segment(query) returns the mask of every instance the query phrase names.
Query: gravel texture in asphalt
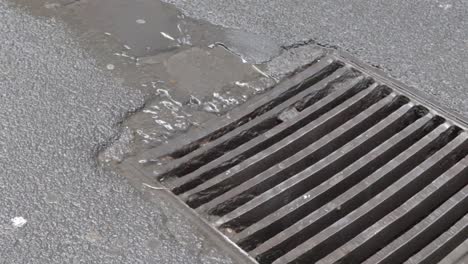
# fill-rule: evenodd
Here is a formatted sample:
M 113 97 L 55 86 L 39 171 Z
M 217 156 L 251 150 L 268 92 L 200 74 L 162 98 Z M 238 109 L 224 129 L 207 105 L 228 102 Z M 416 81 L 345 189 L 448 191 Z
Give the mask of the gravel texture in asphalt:
M 50 19 L 32 17 L 0 0 L 0 111 L 0 246 L 0 263 L 230 263 L 229 259 L 213 249 L 205 238 L 197 234 L 196 228 L 162 200 L 156 204 L 149 201 L 123 178 L 101 169 L 96 163 L 96 153 L 118 134 L 117 123 L 123 119 L 127 111 L 135 110 L 144 103 L 140 94 L 115 82 L 108 72 L 98 67 L 93 59 L 77 45 L 62 24 Z
M 326 46 L 348 51 L 360 59 L 383 69 L 392 76 L 432 96 L 440 104 L 468 117 L 468 15 L 468 1 L 460 0 L 424 0 L 408 1 L 400 0 L 392 1 L 378 0 L 374 1 L 354 0 L 321 1 L 317 0 L 304 1 L 262 0 L 249 1 L 243 0 L 164 0 L 181 8 L 187 14 L 222 26 L 240 29 L 269 37 L 285 48 L 306 42 L 313 42 Z
M 140 109 L 144 102 L 144 92 L 125 86 L 139 84 L 141 70 L 145 69 L 145 78 L 156 78 L 155 69 L 173 70 L 176 76 L 184 61 L 184 57 L 177 64 L 155 63 L 152 55 L 145 59 L 152 65 L 135 67 L 134 62 L 119 65 L 117 59 L 108 61 L 110 47 L 100 40 L 86 49 L 69 29 L 83 29 L 83 25 L 73 27 L 75 21 L 85 22 L 86 1 L 58 0 L 44 5 L 38 1 L 18 0 L 23 3 L 33 3 L 57 11 L 58 16 L 34 16 L 0 0 L 0 246 L 0 263 L 233 263 L 204 236 L 193 223 L 183 216 L 158 192 L 135 188 L 125 179 L 99 166 L 96 156 L 119 136 L 128 113 Z M 181 8 L 189 16 L 223 26 L 199 35 L 200 43 L 218 40 L 250 63 L 265 62 L 265 72 L 278 79 L 308 62 L 317 45 L 345 50 L 429 95 L 442 105 L 468 116 L 467 75 L 468 63 L 468 3 L 462 0 L 374 1 L 352 0 L 325 1 L 241 0 L 165 0 Z M 139 11 L 131 11 L 130 28 L 115 27 L 121 45 L 133 45 L 137 56 L 147 52 L 146 45 L 159 44 L 154 50 L 161 50 L 172 42 L 159 33 L 147 39 L 145 31 L 134 31 L 134 27 L 157 24 L 171 35 L 180 32 L 185 42 L 186 33 L 177 31 L 176 23 L 170 27 L 149 17 L 138 17 Z M 183 49 L 175 52 L 172 62 L 184 55 L 200 55 L 205 53 L 182 42 Z M 151 15 L 153 9 L 162 9 L 161 4 L 142 1 L 133 10 L 143 8 Z M 123 82 L 125 74 L 135 77 L 135 82 Z M 91 29 L 91 33 L 105 36 L 102 29 Z M 97 16 L 99 25 L 111 26 L 99 20 L 106 18 Z M 203 92 L 209 94 L 221 87 L 214 87 Z M 169 20 L 179 12 L 170 12 Z M 67 25 L 60 20 L 68 16 Z M 108 16 L 115 19 L 112 11 Z M 150 4 L 157 7 L 146 8 Z

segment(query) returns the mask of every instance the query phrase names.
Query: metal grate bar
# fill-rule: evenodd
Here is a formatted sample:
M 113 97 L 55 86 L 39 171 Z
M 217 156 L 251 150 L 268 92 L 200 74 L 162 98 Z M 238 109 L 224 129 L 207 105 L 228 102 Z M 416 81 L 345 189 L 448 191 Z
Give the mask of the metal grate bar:
M 455 248 L 460 244 L 467 240 L 468 235 L 468 215 L 466 215 L 461 219 L 448 230 L 434 240 L 420 251 L 413 256 L 404 263 L 407 264 L 434 264 L 439 262 L 442 258 L 448 254 Z M 466 208 L 468 205 L 468 188 L 464 188 L 464 190 L 458 195 L 449 200 L 450 202 L 459 204 Z
M 436 106 L 412 89 L 355 60 L 347 55 L 328 50 L 314 52 L 311 65 L 287 78 L 263 95 L 217 119 L 206 123 L 202 129 L 195 129 L 172 140 L 167 144 L 127 158 L 118 165 L 122 172 L 132 177 L 139 173 L 150 181 L 156 180 L 173 193 L 171 197 L 185 208 L 188 215 L 212 231 L 214 236 L 238 253 L 243 262 L 264 264 L 353 263 L 434 263 L 440 261 L 452 264 L 462 258 L 465 253 L 468 236 L 467 216 L 468 208 L 468 143 L 467 122 L 463 118 Z
M 436 230 L 441 230 L 441 228 L 450 227 L 451 222 L 449 218 L 457 220 L 458 214 L 454 214 L 453 209 L 459 207 L 464 203 L 459 203 L 464 199 L 455 199 L 458 197 L 464 198 L 468 192 L 468 187 L 464 184 L 452 184 L 442 183 L 443 179 L 432 182 L 432 189 L 445 188 L 462 188 L 464 186 L 465 191 L 460 191 L 451 198 L 444 202 L 439 208 L 432 212 L 422 220 L 385 247 L 368 259 L 363 263 L 370 264 L 397 263 L 402 262 L 413 254 L 423 246 L 431 242 L 437 234 Z M 468 169 L 466 165 L 468 161 L 468 157 L 465 157 L 447 172 L 443 178 L 453 177 L 451 180 L 458 178 L 459 181 L 467 181 Z M 413 203 L 408 202 L 409 206 Z M 467 208 L 466 204 L 464 207 Z
M 213 150 L 221 146 L 225 149 L 228 144 L 232 141 L 236 141 L 241 137 L 245 135 L 246 131 L 256 130 L 258 126 L 262 126 L 263 123 L 275 118 L 282 110 L 299 101 L 312 93 L 317 93 L 317 97 L 327 96 L 329 91 L 327 91 L 328 86 L 335 82 L 351 72 L 350 67 L 342 67 L 333 60 L 325 58 L 310 68 L 310 79 L 314 81 L 306 80 L 301 82 L 297 86 L 304 86 L 311 85 L 308 89 L 304 89 L 288 99 L 287 96 L 284 101 L 275 106 L 270 110 L 255 118 L 251 119 L 246 123 L 216 139 L 208 142 L 201 143 L 202 146 L 187 154 L 158 169 L 165 172 L 161 177 L 168 177 L 169 183 L 171 175 L 180 177 L 193 171 L 199 167 L 199 161 L 204 160 L 206 164 L 210 161 L 207 156 L 214 156 Z M 282 97 L 280 94 L 278 97 Z
M 359 176 L 369 175 L 382 165 L 403 151 L 413 143 L 421 139 L 427 133 L 439 125 L 440 124 L 434 121 L 428 122 L 430 117 L 428 117 L 421 120 L 386 142 L 381 146 L 358 160 L 341 172 L 333 177 L 325 183 L 328 186 L 331 182 L 338 183 L 336 178 L 338 177 L 344 181 L 349 178 Z M 258 197 L 255 200 L 239 208 L 232 213 L 225 216 L 218 221 L 216 225 L 230 226 L 230 222 L 245 224 L 243 219 L 254 217 L 250 212 L 256 212 L 257 206 L 263 204 L 264 200 Z M 304 195 L 308 200 L 322 192 L 315 192 L 319 189 L 313 189 Z M 298 197 L 299 204 L 291 204 L 291 209 L 295 209 L 301 206 L 301 203 L 306 200 Z M 283 215 L 290 211 L 286 210 Z M 265 196 L 261 198 L 270 199 Z M 262 220 L 268 222 L 267 218 Z M 334 193 L 339 194 L 335 189 Z M 348 184 L 345 186 L 353 186 Z M 282 214 L 279 210 L 280 215 Z
M 468 235 L 464 235 L 466 236 L 465 237 L 461 237 L 461 239 L 457 244 L 448 246 L 449 245 L 445 245 L 449 252 L 453 247 L 458 246 L 446 255 L 444 257 L 442 260 L 440 260 L 439 264 L 466 264 L 468 261 Z M 467 217 L 463 220 L 468 223 L 468 221 Z M 466 234 L 468 234 L 468 229 L 463 232 Z M 465 242 L 460 242 L 460 241 L 464 241 Z
M 381 193 L 351 213 L 308 240 L 276 261 L 275 263 L 289 263 L 296 260 L 313 262 L 318 260 L 326 254 L 331 253 L 332 249 L 362 231 L 362 228 L 372 224 L 382 216 L 388 213 L 407 199 L 416 191 L 439 175 L 440 171 L 445 169 L 453 159 L 452 155 L 455 150 L 466 149 L 466 144 L 467 135 L 463 133 L 440 150 L 413 170 L 401 178 Z M 442 158 L 450 160 L 442 163 Z
M 355 155 L 364 151 L 360 148 L 352 148 L 352 146 L 360 146 L 361 141 L 369 140 L 374 135 L 382 129 L 377 127 L 371 131 L 375 133 L 361 132 L 378 121 L 382 123 L 381 119 L 386 117 L 385 115 L 392 113 L 394 109 L 390 104 L 394 104 L 398 107 L 404 102 L 394 102 L 399 100 L 389 96 L 386 99 L 382 100 L 335 130 L 318 141 L 275 166 L 243 183 L 200 207 L 199 212 L 208 211 L 212 214 L 217 215 L 227 213 L 227 209 L 234 206 L 238 207 L 241 200 L 247 202 L 246 198 L 237 197 L 242 194 L 243 197 L 251 197 L 259 194 L 269 189 L 272 193 L 278 195 L 277 199 L 285 201 L 276 190 L 275 184 L 279 183 L 292 174 L 292 171 L 297 171 L 304 166 L 299 163 L 306 159 L 308 164 L 330 152 L 323 149 L 331 146 L 333 151 L 340 146 L 334 143 L 348 134 L 358 135 L 358 140 L 351 138 L 351 141 L 344 146 L 333 152 L 332 157 L 323 158 L 316 164 L 322 164 L 336 156 L 342 156 L 350 152 Z M 406 104 L 398 110 L 395 114 L 391 114 L 390 118 L 384 119 L 388 123 L 387 125 L 391 124 L 406 113 L 411 108 L 411 104 Z M 377 140 L 365 146 L 368 148 L 380 141 Z M 288 182 L 296 176 L 287 179 Z M 362 136 L 363 133 L 368 136 Z M 372 120 L 373 116 L 376 121 Z
M 404 150 L 422 137 L 437 125 L 435 121 L 431 119 L 431 115 L 426 115 L 421 118 L 377 147 L 343 170 L 335 174 L 325 182 L 314 188 L 278 210 L 245 229 L 234 237 L 234 241 L 243 246 L 251 240 L 255 240 L 269 238 L 275 232 L 280 232 L 291 225 L 298 220 L 337 196 L 344 191 L 346 187 L 351 186 L 373 172 L 371 168 L 378 168 L 377 162 L 385 163 Z M 250 212 L 258 206 L 252 206 L 245 212 Z M 239 218 L 234 218 L 236 223 L 241 222 Z M 225 224 L 221 220 L 219 224 Z M 258 204 L 262 204 L 261 200 Z M 244 212 L 241 216 L 245 216 Z M 249 215 L 248 219 L 252 218 Z
M 214 189 L 217 184 L 223 183 L 227 185 L 238 182 L 263 171 L 276 163 L 280 162 L 325 135 L 339 126 L 342 120 L 351 118 L 370 105 L 381 99 L 387 90 L 382 87 L 376 89 L 374 84 L 371 88 L 363 90 L 346 101 L 346 104 L 342 104 L 322 116 L 274 145 L 261 153 L 254 156 L 246 160 L 239 165 L 209 180 L 180 196 L 181 198 L 186 199 L 187 203 L 192 207 L 197 207 L 217 193 Z M 193 195 L 204 190 L 204 193 Z
M 270 256 L 271 252 L 282 253 L 297 246 L 308 239 L 311 235 L 315 234 L 328 223 L 337 220 L 358 207 L 367 200 L 368 197 L 376 194 L 389 185 L 403 172 L 408 172 L 420 162 L 441 137 L 446 138 L 443 133 L 447 133 L 448 129 L 445 125 L 441 125 L 431 132 L 408 149 L 403 152 L 366 178 L 330 202 L 267 241 L 251 252 L 252 255 L 266 258 L 275 257 L 278 255 Z
M 392 240 L 395 235 L 399 234 L 415 224 L 429 212 L 433 211 L 441 201 L 447 200 L 464 186 L 468 184 L 467 169 L 464 165 L 467 165 L 468 157 L 465 157 L 442 175 L 399 207 L 341 247 L 336 250 L 328 256 L 316 263 L 334 263 L 337 261 L 347 263 L 360 263 L 370 256 L 385 244 Z M 448 229 L 453 222 L 445 221 L 444 222 Z M 404 256 L 403 252 L 399 252 L 398 257 L 400 259 Z M 395 259 L 390 263 L 396 263 L 401 261 Z M 449 213 L 452 217 L 460 214 Z M 414 249 L 418 247 L 406 247 Z
M 294 132 L 294 128 L 306 123 L 310 122 L 319 116 L 327 112 L 328 110 L 346 99 L 346 95 L 350 94 L 350 89 L 360 84 L 364 80 L 361 76 L 350 80 L 343 84 L 341 88 L 325 97 L 298 114 L 298 118 L 288 122 L 284 122 L 280 124 L 268 131 L 268 136 L 262 134 L 252 140 L 221 156 L 215 160 L 202 166 L 193 172 L 180 178 L 175 178 L 171 181 L 164 183 L 171 187 L 175 193 L 180 193 L 197 186 L 209 175 L 216 175 L 216 173 L 224 171 L 233 166 L 239 161 L 241 157 L 245 159 L 253 155 L 270 146 L 278 141 Z M 299 100 L 295 100 L 287 103 L 282 109 L 286 109 Z M 327 80 L 323 85 L 329 84 L 332 80 Z M 277 119 L 278 112 L 273 118 Z M 244 132 L 239 133 L 245 134 L 246 129 L 243 129 Z M 339 77 L 345 73 L 339 73 Z M 323 87 L 315 89 L 324 89 Z

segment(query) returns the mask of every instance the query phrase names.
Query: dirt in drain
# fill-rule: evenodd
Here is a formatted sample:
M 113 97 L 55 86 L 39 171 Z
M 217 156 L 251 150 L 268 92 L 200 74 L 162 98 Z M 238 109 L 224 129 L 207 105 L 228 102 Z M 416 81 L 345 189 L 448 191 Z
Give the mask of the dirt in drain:
M 255 64 L 279 54 L 279 45 L 270 45 L 274 42 L 266 37 L 224 28 L 186 17 L 173 6 L 158 1 L 144 0 L 130 3 L 124 0 L 81 1 L 77 0 L 14 0 L 13 2 L 37 16 L 52 17 L 65 22 L 80 41 L 81 45 L 96 58 L 98 67 L 112 75 L 117 83 L 140 91 L 145 97 L 145 106 L 123 122 L 123 130 L 118 141 L 99 156 L 103 162 L 120 162 L 124 157 L 158 145 L 175 135 L 202 124 L 209 119 L 221 114 L 244 102 L 267 87 L 271 86 L 273 81 L 262 74 L 262 64 Z M 261 54 L 255 61 L 238 54 L 252 54 L 252 51 Z

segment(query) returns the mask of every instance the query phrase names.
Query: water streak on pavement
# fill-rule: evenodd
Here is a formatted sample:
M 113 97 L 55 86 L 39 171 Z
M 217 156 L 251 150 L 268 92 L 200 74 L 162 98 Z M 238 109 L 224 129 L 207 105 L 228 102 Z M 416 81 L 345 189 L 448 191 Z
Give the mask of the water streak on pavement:
M 0 260 L 10 263 L 233 263 L 218 248 L 209 241 L 160 194 L 135 179 L 127 180 L 103 168 L 96 158 L 113 164 L 136 151 L 164 143 L 167 139 L 193 127 L 202 126 L 204 122 L 233 108 L 262 92 L 271 85 L 278 80 L 310 61 L 311 47 L 285 50 L 268 36 L 250 33 L 239 29 L 227 29 L 184 16 L 172 6 L 151 0 L 126 1 L 122 0 L 10 0 L 0 0 L 0 54 L 1 58 L 0 71 L 0 157 L 0 187 L 1 193 L 0 220 Z
M 137 1 L 130 7 L 123 1 L 17 0 L 10 4 L 1 0 L 0 5 L 0 55 L 1 59 L 0 70 L 0 180 L 1 200 L 0 213 L 0 262 L 19 263 L 232 263 L 208 240 L 161 195 L 153 193 L 142 185 L 136 189 L 125 179 L 101 167 L 96 160 L 98 152 L 112 145 L 120 145 L 111 157 L 128 153 L 128 144 L 137 148 L 159 143 L 176 133 L 198 124 L 244 101 L 261 90 L 262 86 L 234 85 L 240 83 L 258 82 L 259 74 L 237 56 L 220 47 L 208 48 L 210 44 L 221 42 L 225 33 L 223 29 L 184 17 L 174 8 L 155 1 Z M 190 78 L 200 78 L 200 82 L 188 89 Z M 192 58 L 191 64 L 183 63 Z M 147 140 L 148 135 L 155 139 Z
M 125 154 L 130 154 L 163 143 L 169 138 L 190 128 L 199 126 L 208 120 L 244 102 L 270 85 L 271 81 L 261 75 L 241 54 L 261 50 L 266 58 L 279 52 L 268 39 L 236 30 L 226 29 L 186 17 L 172 6 L 157 1 L 145 0 L 130 2 L 123 0 L 77 1 L 59 0 L 53 3 L 42 1 L 19 0 L 15 1 L 35 15 L 58 18 L 66 22 L 79 36 L 80 41 L 94 56 L 102 66 L 112 74 L 117 82 L 142 92 L 146 99 L 145 107 L 123 122 L 123 132 L 118 143 L 100 156 L 104 161 L 121 160 Z

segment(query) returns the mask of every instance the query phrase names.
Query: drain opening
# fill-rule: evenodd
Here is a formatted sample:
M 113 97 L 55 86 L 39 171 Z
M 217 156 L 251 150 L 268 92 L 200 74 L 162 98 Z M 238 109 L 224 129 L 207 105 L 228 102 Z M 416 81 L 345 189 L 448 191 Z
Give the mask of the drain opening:
M 327 210 L 316 210 L 314 215 L 310 215 L 306 218 L 301 219 L 302 222 L 310 222 L 306 227 L 296 231 L 293 235 L 289 234 L 289 238 L 271 248 L 265 247 L 256 250 L 260 253 L 258 257 L 261 263 L 268 263 L 303 243 L 326 228 L 353 211 L 396 181 L 401 177 L 412 170 L 419 164 L 428 158 L 445 144 L 452 140 L 456 135 L 457 129 L 452 128 L 445 131 L 434 140 L 422 148 L 412 156 L 401 158 L 402 162 L 390 170 L 385 175 L 378 171 L 369 177 L 375 176 L 372 183 L 368 187 L 365 185 L 355 185 L 356 188 L 349 189 L 334 202 L 337 206 L 329 212 L 321 213 Z M 315 256 L 322 256 L 314 253 L 318 251 L 325 252 L 326 248 L 325 245 L 312 252 L 301 257 L 299 261 L 304 261 L 304 263 L 310 263 L 311 259 L 315 259 Z M 340 241 L 344 241 L 346 236 L 340 236 Z M 270 248 L 265 252 L 261 252 L 266 248 Z M 440 133 L 437 130 L 432 135 Z M 369 179 L 368 183 L 371 183 Z
M 468 184 L 468 177 L 464 177 L 457 166 L 454 166 L 431 184 L 428 184 L 425 188 L 415 195 L 404 205 L 395 210 L 359 236 L 353 239 L 347 246 L 351 251 L 346 256 L 340 257 L 342 254 L 337 252 L 328 259 L 331 263 L 337 260 L 341 263 L 360 263 L 368 258 L 382 248 L 381 244 L 387 244 L 402 235 L 418 223 L 425 219 L 428 211 L 431 214 L 448 199 L 462 189 Z M 444 216 L 437 225 L 439 230 L 443 230 L 447 229 L 459 219 L 463 217 L 463 211 L 457 208 Z M 446 158 L 450 159 L 442 161 L 442 163 L 453 162 L 458 163 L 463 154 L 460 149 Z M 411 250 L 406 249 L 406 252 L 400 252 L 399 260 L 410 257 L 412 253 L 416 253 L 421 246 L 413 245 Z M 443 170 L 444 165 L 431 172 L 426 181 L 434 179 L 435 175 Z M 426 243 L 431 241 L 439 231 L 433 230 L 431 235 L 426 238 Z M 397 263 L 400 261 L 394 258 L 391 263 Z M 366 242 L 357 242 L 362 238 Z M 380 232 L 375 230 L 381 229 Z
M 305 125 L 320 117 L 347 99 L 355 95 L 370 85 L 370 82 L 361 78 L 357 78 L 343 84 L 345 86 L 350 85 L 352 88 L 332 100 L 324 100 L 325 104 L 321 104 L 301 114 L 301 119 L 289 122 L 281 126 L 276 127 L 273 131 L 269 131 L 268 137 L 261 137 L 254 141 L 249 141 L 245 148 L 236 152 L 232 152 L 208 165 L 212 168 L 210 169 L 201 168 L 200 170 L 194 172 L 190 175 L 184 175 L 180 181 L 174 183 L 179 186 L 174 188 L 173 193 L 180 194 L 199 185 L 217 175 L 231 168 L 254 155 L 289 136 Z M 239 152 L 239 155 L 234 155 Z
M 268 170 L 262 173 L 270 174 L 264 176 L 260 174 L 255 177 L 260 179 L 242 183 L 245 187 L 234 191 L 229 195 L 214 200 L 205 206 L 209 214 L 220 216 L 224 215 L 262 193 L 268 190 L 306 168 L 318 162 L 326 157 L 331 153 L 342 147 L 360 135 L 379 121 L 395 111 L 408 101 L 406 98 L 397 97 L 396 99 L 390 98 L 387 100 L 388 104 L 383 100 L 381 108 L 372 114 L 367 116 L 359 122 L 349 121 L 358 125 L 344 132 L 339 129 L 330 133 L 342 134 L 337 137 L 331 139 L 325 138 L 321 141 L 328 141 L 323 147 L 314 147 L 320 144 L 313 144 L 310 148 L 315 148 L 313 151 L 295 160 L 295 162 L 286 165 L 287 161 L 282 163 L 285 168 L 278 169 L 272 166 L 273 170 Z M 288 202 L 291 195 L 282 196 L 278 194 L 274 197 L 278 200 L 277 205 L 282 202 Z M 357 155 L 362 148 L 356 148 L 350 155 Z M 369 143 L 365 148 L 372 147 Z M 293 195 L 300 195 L 297 191 Z M 350 156 L 343 157 L 343 160 Z M 215 208 L 208 209 L 210 206 Z M 313 179 L 317 181 L 318 177 Z M 377 141 L 371 143 L 373 144 L 377 142 Z M 250 191 L 243 191 L 246 189 Z
M 394 157 L 410 144 L 418 140 L 441 122 L 436 119 L 431 121 L 425 126 L 418 124 L 421 128 L 394 146 L 385 153 L 381 154 L 381 158 L 377 159 L 358 170 L 345 179 L 340 182 L 332 177 L 347 167 L 356 162 L 359 157 L 368 153 L 373 149 L 377 152 L 376 146 L 385 147 L 380 145 L 391 136 L 392 131 L 398 132 L 403 129 L 407 122 L 415 120 L 420 117 L 416 106 L 384 130 L 372 137 L 363 145 L 359 145 L 355 150 L 360 152 L 350 152 L 336 159 L 335 163 L 328 164 L 324 161 L 324 165 L 319 166 L 306 172 L 308 178 L 301 181 L 296 181 L 288 187 L 288 192 L 279 193 L 267 201 L 264 205 L 268 210 L 257 207 L 255 215 L 246 215 L 222 226 L 222 227 L 234 229 L 238 232 L 242 231 L 247 227 L 256 222 L 262 219 L 272 212 L 288 204 L 299 197 L 305 196 L 311 198 L 310 194 L 305 193 L 317 187 L 313 192 L 317 195 L 306 203 L 303 199 L 299 199 L 296 204 L 297 208 L 281 218 L 278 214 L 274 223 L 270 217 L 270 224 L 255 232 L 249 230 L 254 233 L 239 241 L 239 245 L 247 250 L 251 250 L 253 245 L 262 242 L 288 227 L 318 207 L 324 204 L 337 196 L 345 190 L 358 182 Z M 320 191 L 320 184 L 326 181 L 336 183 L 329 189 L 323 188 Z M 338 157 L 340 152 L 336 152 Z
M 199 168 L 205 164 L 216 159 L 225 153 L 241 145 L 250 141 L 258 136 L 284 122 L 279 118 L 285 107 L 290 107 L 294 104 L 298 104 L 301 107 L 309 106 L 326 96 L 334 90 L 336 85 L 341 82 L 342 79 L 356 74 L 347 69 L 339 68 L 333 67 L 334 72 L 326 72 L 332 75 L 323 75 L 319 74 L 318 77 L 314 78 L 309 82 L 302 83 L 301 86 L 306 87 L 312 84 L 319 84 L 320 88 L 311 92 L 304 94 L 309 97 L 306 101 L 301 93 L 294 96 L 280 96 L 276 104 L 270 103 L 260 109 L 277 107 L 277 110 L 266 114 L 268 116 L 256 124 L 255 119 L 251 118 L 245 121 L 253 124 L 249 127 L 223 142 L 220 143 L 207 151 L 189 159 L 180 167 L 164 173 L 161 177 L 165 178 L 170 177 L 183 177 Z M 279 138 L 284 137 L 288 130 L 286 130 L 270 140 L 255 148 L 252 153 L 243 153 L 243 156 L 252 155 Z M 361 82 L 356 88 L 351 90 L 351 93 L 356 90 L 367 84 Z M 330 103 L 327 107 L 332 107 L 338 103 L 341 97 L 335 102 Z M 319 111 L 309 118 L 314 118 L 326 109 Z M 296 89 L 295 91 L 304 93 L 304 89 Z M 287 94 L 294 94 L 290 90 Z M 358 76 L 356 80 L 362 80 Z M 235 163 L 234 160 L 228 164 Z M 189 183 L 190 185 L 197 184 L 196 183 Z M 258 112 L 263 113 L 263 110 Z
M 465 218 L 468 212 L 467 199 L 467 166 L 468 145 L 466 128 L 445 117 L 387 79 L 336 56 L 325 56 L 307 70 L 308 77 L 294 78 L 275 89 L 234 117 L 231 122 L 212 127 L 205 135 L 161 156 L 145 156 L 159 151 L 144 153 L 139 158 L 155 161 L 168 156 L 167 163 L 159 168 L 157 178 L 200 217 L 204 219 L 261 264 L 310 263 L 400 263 L 410 259 L 415 263 L 424 262 L 436 252 L 443 258 L 467 239 Z M 150 169 L 154 164 L 137 164 Z M 435 250 L 433 240 L 442 243 Z
M 395 192 L 385 200 L 379 201 L 379 204 L 365 213 L 359 214 L 355 212 L 356 217 L 345 217 L 325 230 L 317 236 L 322 241 L 315 246 L 310 243 L 313 237 L 308 239 L 309 243 L 304 243 L 305 250 L 296 249 L 287 253 L 290 257 L 286 256 L 284 260 L 294 259 L 295 262 L 309 263 L 317 261 L 333 251 L 337 246 L 341 246 L 347 241 L 364 230 L 364 228 L 373 224 L 383 216 L 390 212 L 409 198 L 417 191 L 424 187 L 427 182 L 432 180 L 458 160 L 460 156 L 459 149 L 450 154 L 443 160 L 434 164 L 411 182 L 404 187 L 399 186 L 399 190 L 386 189 L 387 192 Z M 452 130 L 441 136 L 435 143 L 434 148 L 428 153 L 430 156 L 432 151 L 436 151 L 443 141 L 449 139 L 451 140 L 454 134 Z M 329 231 L 347 221 L 350 221 L 349 226 L 338 231 Z M 465 144 L 459 146 L 465 150 L 460 153 L 465 156 L 467 149 Z M 369 202 L 377 202 L 378 198 L 375 198 Z M 368 191 L 373 193 L 373 190 Z M 372 194 L 366 194 L 372 196 Z
M 238 127 L 270 110 L 277 105 L 314 84 L 327 77 L 344 65 L 338 62 L 333 62 L 333 63 L 320 70 L 316 75 L 312 76 L 301 83 L 293 87 L 287 91 L 280 95 L 275 99 L 255 110 L 251 114 L 247 115 L 236 122 L 229 125 L 222 129 L 218 130 L 204 138 L 170 154 L 169 155 L 171 158 L 176 159 L 180 158 L 192 152 L 200 147 L 201 142 L 205 142 L 210 141 L 216 139 L 220 137 L 226 133 Z
M 230 188 L 234 187 L 249 178 L 267 169 L 275 164 L 279 163 L 310 144 L 321 138 L 335 129 L 341 124 L 334 120 L 347 120 L 351 119 L 361 111 L 367 108 L 374 103 L 389 95 L 388 89 L 378 87 L 370 92 L 364 91 L 350 98 L 352 105 L 343 111 L 338 111 L 332 118 L 328 119 L 324 122 L 317 124 L 313 122 L 304 127 L 305 133 L 300 130 L 296 134 L 303 134 L 296 138 L 286 138 L 286 144 L 284 141 L 277 143 L 281 146 L 273 152 L 269 153 L 264 158 L 257 162 L 249 164 L 246 168 L 235 173 L 229 174 L 225 174 L 216 177 L 216 181 L 212 180 L 203 184 L 192 190 L 187 195 L 187 204 L 192 207 L 198 207 L 206 201 L 211 199 Z M 361 129 L 367 125 L 372 124 L 378 117 L 377 113 L 361 125 Z M 336 143 L 339 144 L 348 138 L 353 136 L 352 132 L 344 134 L 348 137 L 342 137 L 338 138 Z M 329 151 L 333 149 L 333 145 L 327 145 L 329 149 L 323 148 L 320 154 L 324 155 Z M 311 156 L 304 156 L 313 162 L 314 158 Z M 302 168 L 303 165 L 298 164 L 298 168 Z M 274 144 L 271 148 L 276 148 Z
M 437 263 L 447 256 L 460 245 L 466 244 L 467 239 L 466 235 L 468 231 L 468 214 L 464 214 L 466 215 L 448 229 L 442 229 L 440 224 L 445 223 L 445 219 L 431 223 L 432 225 L 426 229 L 427 231 L 418 236 L 413 236 L 418 239 L 413 239 L 409 240 L 413 243 L 409 243 L 403 249 L 409 250 L 400 255 L 396 255 L 394 254 L 387 258 L 383 258 L 381 259 L 387 263 L 391 263 L 389 261 L 401 259 L 407 256 L 411 256 L 408 260 L 409 263 Z M 466 194 L 468 191 L 466 186 L 464 190 L 458 193 L 453 198 L 460 202 L 454 206 L 457 208 L 449 211 L 445 209 L 451 205 L 441 206 L 438 214 L 431 215 L 431 218 L 438 217 L 439 215 L 450 216 L 456 213 L 463 212 L 468 205 L 468 200 Z M 452 259 L 452 261 L 448 260 L 447 263 L 453 262 L 459 264 L 464 263 Z M 466 247 L 461 249 L 466 256 Z M 419 248 L 423 248 L 416 253 L 415 253 Z M 368 264 L 373 263 L 377 263 L 375 262 L 368 262 Z M 397 252 L 402 252 L 402 250 L 397 250 Z M 368 260 L 372 261 L 373 257 Z M 450 220 L 446 222 L 450 224 Z M 430 222 L 425 219 L 425 222 Z M 465 176 L 467 172 L 465 169 Z

